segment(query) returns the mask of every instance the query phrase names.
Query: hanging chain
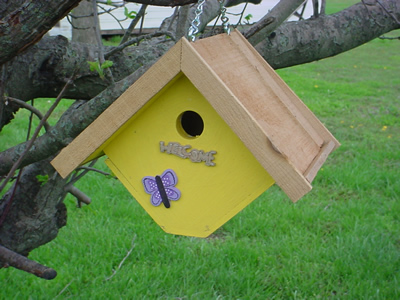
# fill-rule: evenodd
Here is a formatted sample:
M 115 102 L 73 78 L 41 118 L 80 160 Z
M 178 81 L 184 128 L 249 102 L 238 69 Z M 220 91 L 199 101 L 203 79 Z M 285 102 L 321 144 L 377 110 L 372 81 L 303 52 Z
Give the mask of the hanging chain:
M 199 27 L 201 22 L 200 19 L 201 15 L 203 12 L 203 6 L 205 2 L 205 0 L 199 0 L 198 3 L 197 7 L 195 11 L 195 17 L 191 23 L 191 25 L 189 29 L 188 34 L 189 39 L 193 42 L 196 40 L 196 35 L 199 31 Z
M 220 4 L 220 9 L 221 19 L 223 27 L 225 33 L 230 34 L 230 28 L 229 19 L 226 15 L 226 7 L 224 5 L 224 0 L 218 0 Z
M 189 28 L 188 33 L 188 37 L 193 43 L 196 39 L 196 34 L 200 33 L 199 32 L 199 29 L 201 22 L 200 18 L 203 12 L 203 7 L 205 3 L 205 0 L 199 0 L 195 12 L 195 17 L 191 23 L 191 25 Z M 218 0 L 218 1 L 220 5 L 220 9 L 221 19 L 224 30 L 225 33 L 230 34 L 230 28 L 229 19 L 226 15 L 226 8 L 224 5 L 224 0 Z

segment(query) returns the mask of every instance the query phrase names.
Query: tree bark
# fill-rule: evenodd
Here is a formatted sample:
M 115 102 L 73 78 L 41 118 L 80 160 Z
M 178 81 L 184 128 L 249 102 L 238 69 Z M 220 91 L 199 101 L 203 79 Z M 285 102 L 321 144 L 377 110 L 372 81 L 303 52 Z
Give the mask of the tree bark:
M 93 6 L 90 1 L 85 0 L 80 2 L 80 3 L 72 12 L 71 20 L 72 26 L 72 41 L 75 42 L 85 43 L 92 44 L 97 44 L 96 37 L 96 31 L 94 27 L 94 21 Z
M 254 45 L 258 43 L 267 36 L 274 30 L 279 26 L 293 14 L 304 1 L 305 0 L 280 0 L 277 4 L 273 9 L 249 29 L 244 35 L 248 39 L 250 43 Z
M 353 48 L 399 27 L 395 20 L 387 15 L 379 5 L 368 6 L 368 10 L 360 3 L 334 15 L 321 16 L 317 19 L 285 23 L 271 35 L 266 35 L 255 47 L 272 66 L 277 69 L 325 58 Z M 107 83 L 100 79 L 97 73 L 90 71 L 87 62 L 95 60 L 99 51 L 97 47 L 70 42 L 62 37 L 44 39 L 23 55 L 18 56 L 7 68 L 6 74 L 8 74 L 5 92 L 12 97 L 23 100 L 41 97 L 56 97 L 64 84 L 67 77 L 75 73 L 76 77 L 73 88 L 67 92 L 66 98 L 79 99 L 91 99 L 107 87 Z M 142 43 L 137 47 L 130 47 L 120 53 L 107 58 L 115 63 L 111 69 L 116 81 L 121 80 L 139 68 L 160 57 L 174 44 L 171 42 L 154 45 L 150 42 Z M 398 1 L 391 0 L 387 1 L 392 5 L 394 14 L 400 19 L 400 10 Z
M 19 269 L 33 274 L 41 278 L 49 280 L 56 278 L 57 272 L 52 269 L 39 264 L 37 262 L 27 259 L 26 257 L 16 253 L 0 245 L 0 264 L 2 260 L 7 263 L 4 267 L 12 266 Z
M 295 22 L 290 22 L 282 24 L 275 32 L 264 37 L 262 41 L 255 45 L 256 50 L 264 57 L 273 68 L 282 68 L 310 62 L 333 56 L 359 46 L 388 32 L 400 28 L 400 23 L 396 20 L 400 20 L 400 1 L 396 0 L 389 0 L 385 1 L 384 6 L 390 9 L 393 15 L 389 15 L 383 7 L 376 0 L 370 0 L 369 4 L 359 3 L 333 15 L 326 15 L 313 19 Z
M 41 39 L 43 35 L 47 33 L 56 23 L 70 12 L 81 0 L 56 0 L 50 1 L 46 0 L 24 1 L 14 1 L 0 0 L 0 65 L 10 60 L 11 58 L 20 53 Z
M 78 99 L 84 99 L 88 100 L 94 97 L 107 87 L 108 83 L 103 80 L 99 77 L 98 73 L 90 71 L 88 61 L 95 61 L 98 56 L 99 50 L 97 45 L 92 45 L 80 43 L 70 42 L 65 38 L 61 36 L 55 37 L 46 37 L 23 54 L 15 58 L 12 63 L 7 66 L 7 80 L 5 90 L 8 95 L 17 99 L 26 100 L 42 97 L 56 97 L 65 83 L 66 79 L 74 74 L 75 79 L 73 87 L 67 91 L 65 98 Z M 139 46 L 130 47 L 124 50 L 123 53 L 117 53 L 106 59 L 112 60 L 114 64 L 111 68 L 114 77 L 116 81 L 120 80 L 127 76 L 141 67 L 148 64 L 155 59 L 161 57 L 173 44 L 173 40 L 168 42 L 155 45 L 151 45 L 146 42 L 142 42 Z M 103 52 L 106 52 L 112 48 L 106 46 Z
M 0 0 L 0 65 L 5 63 L 37 42 L 60 20 L 68 14 L 72 9 L 78 5 L 81 0 L 37 0 L 33 1 L 17 0 L 13 1 L 7 0 Z M 197 2 L 197 0 L 136 0 L 131 2 L 161 6 L 180 6 Z M 244 0 L 228 0 L 225 5 L 232 6 L 244 2 Z M 258 4 L 262 0 L 251 0 L 250 3 Z
M 168 6 L 172 7 L 177 6 L 182 6 L 190 4 L 193 4 L 198 2 L 198 0 L 125 0 L 125 2 L 129 2 L 138 3 L 156 6 Z M 228 0 L 224 2 L 227 7 L 232 6 L 245 2 L 246 1 L 240 0 Z M 262 0 L 250 0 L 249 3 L 257 4 L 261 3 Z
M 57 236 L 59 228 L 65 226 L 66 222 L 66 208 L 62 201 L 65 192 L 63 190 L 66 180 L 61 178 L 49 164 L 50 158 L 45 161 L 40 161 L 29 166 L 23 169 L 19 181 L 15 183 L 11 189 L 6 193 L 0 201 L 0 212 L 2 224 L 0 226 L 0 244 L 13 251 L 26 256 L 32 250 L 52 240 Z M 42 186 L 42 182 L 37 179 L 37 175 L 48 176 L 49 180 Z

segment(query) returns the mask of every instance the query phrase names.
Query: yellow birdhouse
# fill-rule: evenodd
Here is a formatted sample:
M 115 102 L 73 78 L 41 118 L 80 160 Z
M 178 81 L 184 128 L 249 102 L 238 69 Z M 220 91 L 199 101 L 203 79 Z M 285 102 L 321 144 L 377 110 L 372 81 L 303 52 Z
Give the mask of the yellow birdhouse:
M 108 157 L 107 164 L 133 196 L 164 231 L 174 234 L 202 237 L 207 237 L 260 195 L 276 182 L 294 202 L 311 190 L 311 182 L 327 157 L 339 144 L 324 126 L 290 89 L 238 31 L 234 31 L 229 35 L 223 34 L 190 43 L 183 38 L 172 48 L 51 162 L 61 176 L 66 177 L 78 166 L 104 154 Z

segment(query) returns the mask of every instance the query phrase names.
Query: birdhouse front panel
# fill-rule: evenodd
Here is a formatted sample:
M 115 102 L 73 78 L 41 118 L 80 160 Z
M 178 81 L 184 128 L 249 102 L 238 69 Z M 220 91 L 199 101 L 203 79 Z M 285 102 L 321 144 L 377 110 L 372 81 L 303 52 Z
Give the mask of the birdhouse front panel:
M 132 117 L 104 149 L 104 153 L 108 156 L 107 164 L 136 199 L 162 229 L 169 233 L 201 237 L 206 237 L 226 222 L 271 186 L 275 182 L 259 163 L 243 143 L 189 80 L 181 72 Z M 162 193 L 168 196 L 168 203 L 164 203 Z

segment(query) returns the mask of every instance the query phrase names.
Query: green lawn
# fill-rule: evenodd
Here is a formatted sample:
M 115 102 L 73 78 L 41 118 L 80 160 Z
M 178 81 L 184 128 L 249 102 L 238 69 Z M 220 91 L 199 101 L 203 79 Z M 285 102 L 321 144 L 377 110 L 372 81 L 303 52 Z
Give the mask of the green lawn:
M 400 182 L 399 178 L 400 156 L 400 58 L 398 41 L 376 40 L 337 57 L 278 71 L 281 76 L 330 130 L 342 144 L 329 158 L 313 183 L 313 190 L 294 205 L 275 185 L 206 240 L 165 234 L 151 219 L 118 181 L 91 173 L 77 186 L 92 197 L 93 203 L 78 210 L 72 197 L 66 198 L 69 214 L 67 227 L 63 228 L 56 240 L 32 252 L 30 257 L 57 270 L 58 276 L 53 281 L 45 281 L 12 268 L 0 270 L 0 299 L 135 299 L 139 298 L 188 299 L 400 299 Z M 133 241 L 134 248 L 114 277 L 108 280 L 132 246 Z M 106 170 L 104 163 L 100 161 L 98 167 Z

